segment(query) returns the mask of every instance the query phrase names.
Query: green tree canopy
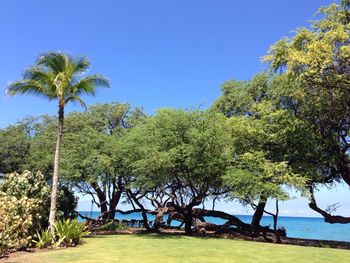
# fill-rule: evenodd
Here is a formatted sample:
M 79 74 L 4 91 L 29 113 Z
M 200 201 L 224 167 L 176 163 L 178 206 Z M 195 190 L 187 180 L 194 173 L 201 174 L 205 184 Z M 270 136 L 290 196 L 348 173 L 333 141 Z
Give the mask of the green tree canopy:
M 319 151 L 323 158 L 315 158 L 314 163 L 322 180 L 318 180 L 320 177 L 313 178 L 313 183 L 332 183 L 336 181 L 342 181 L 350 185 L 349 148 L 350 150 L 349 136 L 350 118 L 349 120 L 350 91 L 349 87 L 350 81 L 350 45 L 350 4 L 349 0 L 344 0 L 339 4 L 335 4 L 319 9 L 319 18 L 311 23 L 311 28 L 304 28 L 298 29 L 293 37 L 282 39 L 272 46 L 265 60 L 269 62 L 273 70 L 278 71 L 301 84 L 296 89 L 290 90 L 286 95 L 290 101 L 294 101 L 295 111 L 295 117 L 309 124 L 312 131 L 319 139 Z M 313 184 L 309 184 L 311 197 L 309 206 L 324 216 L 327 222 L 336 223 L 349 223 L 350 219 L 338 216 L 333 216 L 318 207 L 313 196 Z
M 152 118 L 148 118 L 145 123 L 135 128 L 127 137 L 130 152 L 134 172 L 137 176 L 137 184 L 150 188 L 162 189 L 171 199 L 169 205 L 184 217 L 186 233 L 191 233 L 191 228 L 193 215 L 192 208 L 201 204 L 210 195 L 220 191 L 222 184 L 222 177 L 230 163 L 232 150 L 230 140 L 230 136 L 226 122 L 226 118 L 222 114 L 200 111 L 187 111 L 171 109 L 161 109 Z

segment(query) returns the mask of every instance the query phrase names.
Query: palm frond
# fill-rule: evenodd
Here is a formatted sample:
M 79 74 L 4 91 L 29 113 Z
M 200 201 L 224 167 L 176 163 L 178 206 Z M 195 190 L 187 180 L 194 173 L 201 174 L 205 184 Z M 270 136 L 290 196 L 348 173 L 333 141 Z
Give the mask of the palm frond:
M 30 67 L 26 69 L 23 75 L 23 79 L 32 80 L 38 81 L 44 85 L 53 85 L 54 75 L 52 72 L 48 72 L 43 69 L 44 68 L 34 67 Z
M 11 95 L 20 94 L 30 94 L 38 96 L 42 96 L 52 100 L 55 96 L 49 92 L 48 91 L 40 82 L 33 80 L 27 79 L 23 79 L 25 80 L 17 81 L 13 82 L 9 84 L 7 88 L 6 93 Z
M 70 61 L 69 66 L 70 64 L 70 73 L 71 75 L 80 74 L 86 71 L 91 65 L 90 61 L 85 57 L 78 57 L 76 58 L 70 57 Z
M 43 96 L 50 99 L 59 98 L 67 98 L 65 102 L 73 101 L 78 102 L 85 107 L 84 103 L 79 96 L 83 94 L 94 95 L 98 87 L 109 87 L 109 81 L 100 74 L 91 75 L 81 79 L 81 73 L 85 72 L 90 66 L 89 60 L 85 57 L 74 57 L 64 53 L 58 52 L 48 52 L 42 54 L 37 61 L 36 65 L 27 69 L 24 74 L 22 80 L 11 83 L 10 84 L 7 89 L 7 93 L 12 95 L 17 94 L 30 94 Z
M 48 68 L 53 72 L 57 74 L 61 72 L 65 72 L 68 63 L 66 62 L 69 60 L 68 55 L 58 52 L 45 52 L 47 53 L 42 53 L 39 57 L 38 61 L 37 61 L 36 65 L 40 67 L 41 66 Z
M 78 96 L 71 96 L 65 99 L 65 104 L 67 104 L 69 102 L 78 102 L 86 111 L 87 107 L 84 101 Z
M 105 87 L 109 88 L 110 86 L 109 80 L 104 77 L 103 76 L 98 74 L 94 74 L 86 77 L 80 80 L 75 84 L 70 87 L 69 94 L 74 94 L 78 96 L 84 94 L 95 95 L 96 89 L 99 87 Z

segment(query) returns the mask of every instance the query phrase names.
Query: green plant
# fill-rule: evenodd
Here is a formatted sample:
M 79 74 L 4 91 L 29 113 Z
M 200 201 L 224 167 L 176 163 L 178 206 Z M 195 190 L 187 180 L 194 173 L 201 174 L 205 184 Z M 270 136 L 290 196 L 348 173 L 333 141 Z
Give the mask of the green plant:
M 43 176 L 40 172 L 35 174 L 28 171 L 26 171 L 21 174 L 15 173 L 9 174 L 5 176 L 3 181 L 0 185 L 0 255 L 9 251 L 13 251 L 27 247 L 31 244 L 34 232 L 41 229 L 41 224 L 42 214 L 44 213 L 42 196 L 50 189 L 43 185 Z
M 25 95 L 30 94 L 44 97 L 50 100 L 57 99 L 59 108 L 58 116 L 57 135 L 54 163 L 54 171 L 52 179 L 52 185 L 51 189 L 52 195 L 50 207 L 49 222 L 52 231 L 56 219 L 56 215 L 59 169 L 64 120 L 64 111 L 67 104 L 73 102 L 77 102 L 86 107 L 81 97 L 82 94 L 94 95 L 98 87 L 109 87 L 109 81 L 101 75 L 96 74 L 83 77 L 90 66 L 89 60 L 85 57 L 75 57 L 59 52 L 48 52 L 41 55 L 34 66 L 27 68 L 23 75 L 23 79 L 10 83 L 7 89 L 7 93 L 11 95 L 21 94 Z
M 56 238 L 58 238 L 58 246 L 62 244 L 65 246 L 75 246 L 81 243 L 83 236 L 90 234 L 90 233 L 87 228 L 87 227 L 84 223 L 80 223 L 76 220 L 66 219 L 68 220 L 57 221 L 54 225 L 56 232 Z
M 98 226 L 98 230 L 104 230 L 108 231 L 119 230 L 123 230 L 127 229 L 127 226 L 124 225 L 120 223 L 113 221 L 111 221 L 99 227 Z
M 35 243 L 36 248 L 46 248 L 52 245 L 52 239 L 53 241 L 52 235 L 50 230 L 46 230 L 39 233 L 38 231 L 36 235 L 37 239 L 38 240 L 33 240 L 33 243 Z

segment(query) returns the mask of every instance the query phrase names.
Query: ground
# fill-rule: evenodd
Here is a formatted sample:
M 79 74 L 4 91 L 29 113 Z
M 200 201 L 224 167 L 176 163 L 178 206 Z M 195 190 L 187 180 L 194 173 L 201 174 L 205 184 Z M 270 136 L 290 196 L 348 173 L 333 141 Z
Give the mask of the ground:
M 349 262 L 350 254 L 350 250 L 323 248 L 306 247 L 286 245 L 278 245 L 266 243 L 218 238 L 207 238 L 191 237 L 176 235 L 111 235 L 109 236 L 96 236 L 85 239 L 85 244 L 75 248 L 62 249 L 29 253 L 23 252 L 8 258 L 3 262 L 21 263 L 19 262 L 34 263 L 65 263 L 69 262 L 90 263 L 101 262 L 105 263 L 112 262 L 121 262 L 125 263 L 136 262 L 146 263 L 151 262 L 189 262 L 198 262 L 202 263 L 207 262 L 218 262 L 222 263 L 227 262 L 238 262 L 242 263 L 247 262 L 257 262 L 261 263 L 268 262 L 296 262 L 300 263 L 304 262 L 311 263 L 334 262 L 338 263 Z

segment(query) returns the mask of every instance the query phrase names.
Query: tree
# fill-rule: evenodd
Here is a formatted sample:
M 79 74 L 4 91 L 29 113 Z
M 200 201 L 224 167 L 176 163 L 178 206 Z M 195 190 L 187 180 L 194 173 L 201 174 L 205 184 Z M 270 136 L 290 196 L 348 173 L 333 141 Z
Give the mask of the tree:
M 52 177 L 48 176 L 53 172 L 52 156 L 54 152 L 52 137 L 55 135 L 55 118 L 47 116 L 29 117 L 19 121 L 15 124 L 0 130 L 0 157 L 1 155 L 0 171 L 5 174 L 9 174 L 15 171 L 13 174 L 23 173 L 30 170 L 40 174 L 48 185 Z M 61 182 L 59 186 L 56 217 L 60 219 L 72 218 L 76 216 L 75 211 L 77 203 L 77 199 L 67 185 Z M 48 226 L 50 202 L 50 197 L 46 191 L 46 195 L 42 198 L 44 211 L 42 214 L 42 225 Z M 32 184 L 35 181 L 32 181 L 26 185 L 27 188 L 21 187 L 20 193 L 27 194 L 29 190 L 33 188 Z M 15 178 L 11 177 L 13 180 L 12 185 L 16 184 Z M 30 177 L 33 179 L 38 177 Z M 10 187 L 10 191 L 14 192 Z
M 288 166 L 287 162 L 272 162 L 268 160 L 263 152 L 247 152 L 236 157 L 235 164 L 227 173 L 224 179 L 228 187 L 231 191 L 232 198 L 238 198 L 242 203 L 251 205 L 256 211 L 253 216 L 251 224 L 253 234 L 258 234 L 260 231 L 260 221 L 265 211 L 265 206 L 268 199 L 282 200 L 284 201 L 290 199 L 290 195 L 286 190 L 287 187 L 293 187 L 300 190 L 304 187 L 305 181 L 303 177 L 293 174 Z M 258 204 L 255 205 L 256 200 L 258 200 Z
M 234 153 L 233 158 L 234 166 L 225 178 L 234 199 L 238 197 L 244 204 L 250 204 L 255 210 L 251 224 L 253 232 L 258 233 L 260 226 L 260 221 L 263 215 L 268 198 L 284 200 L 290 198 L 284 189 L 286 185 L 291 186 L 303 191 L 303 187 L 308 177 L 316 171 L 310 168 L 310 163 L 317 157 L 318 143 L 308 124 L 296 118 L 292 111 L 292 106 L 287 110 L 282 105 L 293 105 L 292 101 L 288 101 L 283 94 L 287 88 L 292 89 L 300 84 L 283 76 L 273 76 L 264 73 L 256 75 L 251 81 L 228 81 L 222 85 L 222 94 L 213 105 L 213 109 L 220 111 L 230 118 L 230 123 Z
M 56 145 L 54 161 L 54 170 L 52 180 L 52 187 L 50 211 L 49 222 L 49 226 L 52 232 L 54 232 L 54 226 L 55 221 L 58 183 L 61 147 L 64 121 L 64 114 L 65 106 L 70 102 L 77 102 L 86 107 L 80 96 L 84 94 L 90 95 L 94 95 L 98 87 L 109 87 L 109 81 L 101 75 L 96 74 L 84 77 L 83 75 L 89 67 L 90 63 L 86 57 L 73 57 L 64 53 L 54 52 L 49 52 L 41 55 L 34 66 L 28 68 L 25 72 L 22 80 L 16 81 L 9 84 L 7 93 L 12 95 L 19 94 L 31 94 L 37 96 L 42 96 L 50 100 L 58 100 L 58 121 L 56 139 Z
M 56 118 L 44 115 L 39 117 L 29 117 L 19 121 L 16 124 L 0 129 L 0 155 L 1 159 L 0 164 L 0 173 L 23 172 L 24 170 L 37 171 L 41 171 L 44 175 L 46 180 L 49 181 L 52 177 L 53 166 L 52 157 L 54 154 L 54 142 L 51 138 L 55 136 L 56 127 L 55 129 Z
M 231 152 L 230 140 L 225 117 L 221 114 L 202 111 L 188 111 L 169 109 L 161 109 L 152 118 L 148 118 L 145 123 L 138 126 L 129 133 L 126 139 L 131 150 L 129 154 L 134 173 L 137 178 L 135 185 L 140 186 L 146 191 L 156 189 L 169 197 L 166 206 L 180 216 L 185 224 L 185 232 L 191 235 L 193 222 L 195 215 L 193 209 L 203 203 L 205 199 L 217 193 L 222 188 L 222 177 L 230 164 Z
M 102 220 L 111 220 L 115 218 L 116 209 L 124 193 L 127 182 L 128 172 L 122 160 L 123 156 L 121 151 L 120 142 L 124 138 L 123 136 L 143 118 L 144 114 L 140 108 L 131 108 L 130 104 L 116 103 L 109 104 L 98 104 L 90 107 L 86 112 L 82 113 L 73 112 L 67 116 L 65 128 L 65 138 L 63 142 L 62 161 L 62 177 L 74 185 L 79 192 L 90 195 L 95 203 L 100 209 Z
M 350 185 L 349 133 L 350 121 L 349 117 L 350 111 L 350 91 L 349 87 L 350 81 L 350 34 L 349 30 L 350 24 L 350 1 L 344 0 L 339 4 L 333 4 L 319 10 L 320 18 L 312 23 L 311 28 L 304 28 L 298 29 L 293 37 L 282 39 L 272 46 L 265 60 L 269 62 L 272 69 L 300 83 L 297 89 L 286 92 L 285 97 L 294 102 L 295 116 L 301 120 L 307 122 L 312 130 L 320 139 L 319 146 L 322 158 L 314 160 L 313 166 L 319 171 L 312 177 L 309 185 L 310 193 L 310 208 L 324 216 L 327 223 L 350 223 L 350 218 L 335 216 L 318 207 L 313 192 L 315 187 L 318 183 L 327 184 L 342 181 Z M 289 110 L 291 105 L 285 105 Z
M 27 162 L 27 158 L 30 147 L 30 140 L 29 135 L 27 131 L 27 127 L 30 126 L 31 120 L 25 120 L 0 130 L 0 175 L 1 173 L 5 174 L 17 171 L 21 171 L 23 164 Z

